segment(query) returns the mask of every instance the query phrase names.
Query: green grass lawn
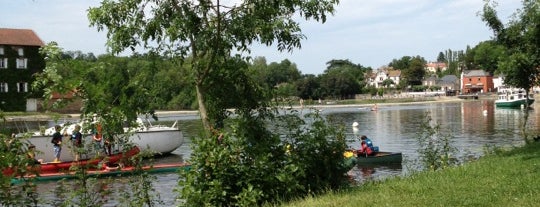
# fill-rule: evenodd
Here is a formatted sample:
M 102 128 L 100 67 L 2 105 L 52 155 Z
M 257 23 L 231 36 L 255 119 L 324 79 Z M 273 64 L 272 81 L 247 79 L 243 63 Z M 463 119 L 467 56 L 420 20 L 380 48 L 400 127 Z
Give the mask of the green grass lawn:
M 282 205 L 293 207 L 333 206 L 337 207 L 358 206 L 397 206 L 401 207 L 408 206 L 540 206 L 540 143 L 536 142 L 527 146 L 486 156 L 476 161 L 460 166 L 438 171 L 420 172 L 410 176 L 393 178 L 382 181 L 370 182 L 343 192 L 334 192 Z

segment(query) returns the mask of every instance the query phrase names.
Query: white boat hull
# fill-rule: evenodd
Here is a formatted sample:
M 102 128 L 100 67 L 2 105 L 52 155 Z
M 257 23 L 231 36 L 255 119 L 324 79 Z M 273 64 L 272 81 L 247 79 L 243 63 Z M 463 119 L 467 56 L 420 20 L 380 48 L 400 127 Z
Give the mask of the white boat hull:
M 131 136 L 130 140 L 142 150 L 149 150 L 155 154 L 165 154 L 170 153 L 175 150 L 182 145 L 184 141 L 182 132 L 180 130 L 162 129 L 152 128 L 146 131 L 139 131 Z
M 182 131 L 178 129 L 169 127 L 156 127 L 138 131 L 130 136 L 129 140 L 139 147 L 140 151 L 148 150 L 157 155 L 170 153 L 175 150 L 183 144 L 184 140 Z M 37 136 L 35 135 L 28 139 L 29 143 L 36 146 L 36 159 L 43 159 L 44 162 L 51 162 L 54 158 L 53 144 L 51 142 L 52 136 Z M 62 150 L 60 158 L 61 161 L 73 161 L 75 156 L 74 155 L 69 137 L 65 136 L 62 141 Z M 83 140 L 86 147 L 93 147 L 92 142 L 92 135 L 84 135 Z M 95 154 L 89 154 L 87 155 L 82 155 L 81 159 L 93 156 Z M 118 147 L 113 148 L 113 152 L 120 151 Z

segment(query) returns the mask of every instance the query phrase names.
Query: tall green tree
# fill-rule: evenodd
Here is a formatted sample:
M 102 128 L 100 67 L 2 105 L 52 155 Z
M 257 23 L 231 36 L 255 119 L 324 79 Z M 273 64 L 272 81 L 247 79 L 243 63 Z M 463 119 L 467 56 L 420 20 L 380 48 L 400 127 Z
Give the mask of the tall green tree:
M 297 91 L 299 97 L 303 99 L 313 99 L 313 100 L 317 99 L 322 98 L 321 93 L 320 82 L 319 78 L 312 74 L 309 74 L 305 75 L 295 83 Z
M 529 89 L 538 84 L 540 74 L 540 2 L 537 0 L 522 0 L 522 8 L 515 13 L 512 20 L 506 25 L 502 23 L 497 14 L 496 7 L 496 2 L 488 0 L 485 3 L 482 14 L 482 19 L 493 31 L 495 36 L 495 40 L 500 44 L 506 47 L 506 53 L 499 62 L 499 72 L 504 75 L 504 81 L 506 85 L 525 89 L 528 98 Z
M 499 62 L 498 67 L 499 72 L 504 75 L 504 83 L 507 85 L 525 89 L 527 99 L 529 98 L 529 92 L 531 88 L 539 83 L 540 71 L 540 1 L 536 0 L 522 0 L 522 8 L 518 10 L 514 13 L 513 18 L 507 25 L 504 25 L 499 18 L 495 9 L 496 2 L 486 0 L 482 15 L 482 19 L 493 31 L 495 35 L 495 40 L 500 44 L 506 47 L 506 53 Z M 526 143 L 530 141 L 527 137 L 527 128 L 528 110 L 526 110 L 523 123 L 521 130 L 523 137 Z M 529 107 L 527 101 L 525 107 Z
M 364 75 L 367 69 L 360 65 L 355 64 L 347 60 L 332 60 L 327 62 L 327 68 L 324 72 L 320 77 L 321 82 L 321 86 L 325 93 L 324 95 L 329 97 L 342 99 L 343 98 L 350 98 L 356 94 L 360 93 L 362 84 L 363 86 Z
M 439 52 L 439 53 L 437 57 L 437 62 L 447 62 L 446 58 L 444 54 L 445 53 Z
M 504 52 L 504 47 L 499 45 L 492 41 L 486 41 L 480 43 L 475 47 L 474 60 L 475 64 L 476 64 L 478 69 L 481 69 L 490 73 L 494 74 L 498 67 L 498 63 L 501 58 L 503 58 Z
M 463 67 L 463 69 L 468 70 L 472 70 L 476 68 L 474 61 L 475 50 L 468 45 L 467 46 L 465 52 Z M 453 75 L 459 75 L 457 74 L 453 73 L 455 74 Z
M 240 56 L 245 52 L 249 52 L 252 43 L 257 42 L 267 45 L 277 44 L 278 51 L 290 51 L 301 46 L 301 40 L 305 37 L 302 33 L 298 22 L 290 17 L 297 15 L 309 20 L 325 22 L 328 15 L 334 13 L 334 6 L 339 0 L 302 0 L 298 1 L 284 0 L 269 1 L 249 0 L 227 4 L 222 1 L 198 0 L 155 1 L 149 0 L 129 1 L 115 0 L 104 0 L 99 7 L 90 8 L 88 15 L 92 26 L 96 26 L 100 30 L 107 30 L 108 45 L 113 53 L 117 53 L 129 48 L 133 48 L 140 45 L 183 58 L 189 56 L 188 63 L 195 87 L 201 118 L 206 129 L 210 129 L 211 125 L 208 115 L 207 103 L 209 88 L 218 85 L 208 84 L 215 81 L 206 81 L 212 74 L 226 72 L 221 67 L 233 53 L 238 52 Z
M 251 62 L 251 64 L 249 64 L 248 71 L 249 75 L 252 77 L 255 82 L 260 83 L 265 83 L 266 78 L 268 71 L 267 69 L 268 65 L 265 57 L 255 57 Z
M 405 75 L 409 83 L 409 85 L 422 85 L 422 81 L 426 73 L 426 72 L 424 68 L 426 62 L 423 59 L 416 57 L 411 60 L 410 67 L 406 70 Z
M 395 68 L 393 69 L 398 69 L 402 71 L 401 73 L 405 81 L 408 86 L 421 85 L 423 79 L 426 73 L 424 67 L 427 61 L 423 57 L 419 56 L 403 56 L 400 60 L 395 59 L 388 65 Z
M 409 68 L 410 63 L 413 58 L 414 57 L 408 56 L 403 56 L 402 58 L 398 59 L 393 59 L 388 65 L 389 67 L 393 67 L 395 69 L 400 70 L 404 70 L 408 68 Z
M 290 62 L 287 58 L 279 63 L 273 62 L 268 65 L 267 69 L 267 73 L 266 82 L 270 87 L 274 87 L 279 84 L 286 83 L 292 83 L 297 80 L 301 77 L 301 73 L 297 68 L 296 64 Z

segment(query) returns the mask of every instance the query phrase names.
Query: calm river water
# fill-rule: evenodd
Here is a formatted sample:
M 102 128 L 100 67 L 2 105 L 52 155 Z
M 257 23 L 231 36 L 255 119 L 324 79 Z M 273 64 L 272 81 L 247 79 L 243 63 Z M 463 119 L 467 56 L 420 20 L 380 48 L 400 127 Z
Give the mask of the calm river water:
M 366 135 L 371 138 L 375 145 L 380 147 L 381 151 L 398 151 L 403 153 L 404 161 L 402 165 L 394 166 L 357 166 L 348 173 L 355 180 L 361 182 L 374 179 L 383 179 L 390 176 L 400 176 L 418 168 L 417 142 L 415 136 L 427 112 L 431 115 L 435 123 L 440 124 L 443 131 L 452 136 L 453 145 L 459 150 L 458 156 L 462 159 L 475 158 L 481 156 L 486 146 L 515 146 L 522 145 L 523 141 L 520 135 L 520 125 L 523 119 L 523 111 L 518 109 L 499 109 L 494 106 L 493 100 L 476 100 L 472 101 L 465 101 L 430 103 L 416 103 L 396 105 L 379 105 L 379 111 L 371 111 L 364 107 L 355 106 L 345 107 L 321 107 L 321 113 L 336 125 L 346 126 L 350 147 L 358 148 L 360 142 L 355 138 L 361 135 Z M 191 138 L 198 135 L 200 128 L 200 122 L 196 115 L 162 115 L 161 120 L 169 121 L 178 120 L 185 137 L 185 143 L 171 155 L 157 159 L 157 163 L 175 162 L 189 160 L 190 152 Z M 157 178 L 153 185 L 164 202 L 163 206 L 171 206 L 177 203 L 176 197 L 177 193 L 172 190 L 176 189 L 178 176 L 172 172 L 168 174 L 156 174 Z M 54 199 L 54 192 L 50 189 L 54 189 L 59 185 L 54 182 L 39 184 L 38 191 L 44 200 Z M 540 110 L 530 110 L 528 126 L 529 131 L 538 133 L 540 129 Z M 124 182 L 116 182 L 111 188 L 125 188 L 128 184 Z M 356 128 L 351 127 L 354 122 L 360 125 Z M 311 109 L 303 109 L 302 113 L 308 113 Z M 116 202 L 111 201 L 111 206 Z

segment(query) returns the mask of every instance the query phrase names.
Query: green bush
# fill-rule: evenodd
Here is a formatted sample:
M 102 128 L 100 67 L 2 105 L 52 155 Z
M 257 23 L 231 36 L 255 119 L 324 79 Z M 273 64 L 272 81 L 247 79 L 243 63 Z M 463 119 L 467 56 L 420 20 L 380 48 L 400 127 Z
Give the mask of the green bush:
M 35 192 L 35 184 L 33 183 L 31 178 L 25 180 L 19 185 L 12 185 L 12 178 L 28 174 L 35 174 L 28 166 L 34 165 L 34 161 L 27 156 L 26 149 L 28 149 L 28 144 L 25 139 L 15 138 L 1 134 L 0 135 L 0 206 L 35 206 L 38 201 L 37 195 Z M 4 172 L 11 172 L 13 173 L 4 174 Z
M 446 134 L 441 131 L 440 124 L 436 124 L 432 126 L 432 119 L 428 112 L 424 118 L 426 119 L 422 123 L 419 131 L 416 135 L 416 139 L 419 145 L 418 152 L 422 163 L 424 168 L 432 170 L 436 170 L 448 167 L 454 165 L 457 161 L 453 155 L 457 150 L 453 145 L 452 138 L 453 138 L 451 134 Z
M 323 118 L 317 114 L 313 114 L 302 119 L 295 113 L 268 117 L 262 116 L 245 116 L 239 117 L 228 123 L 227 131 L 223 135 L 223 139 L 218 139 L 218 132 L 210 137 L 202 136 L 194 140 L 193 151 L 191 157 L 191 170 L 182 173 L 180 198 L 184 199 L 184 206 L 256 206 L 265 203 L 274 203 L 342 187 L 346 182 L 346 169 L 342 167 L 343 153 L 346 147 L 344 133 L 328 126 Z

